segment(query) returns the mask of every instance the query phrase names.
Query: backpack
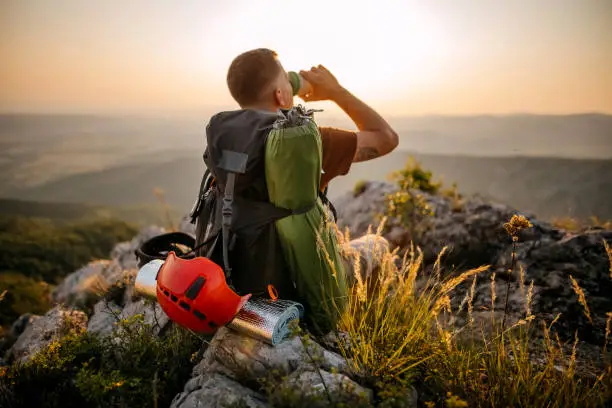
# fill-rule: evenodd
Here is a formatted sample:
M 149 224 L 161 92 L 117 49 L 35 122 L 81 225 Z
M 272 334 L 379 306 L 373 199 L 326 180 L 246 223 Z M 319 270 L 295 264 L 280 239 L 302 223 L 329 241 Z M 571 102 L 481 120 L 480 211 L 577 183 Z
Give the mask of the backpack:
M 282 114 L 250 109 L 217 113 L 211 118 L 206 129 L 206 147 L 203 157 L 206 169 L 203 175 L 197 200 L 190 214 L 192 224 L 196 224 L 196 241 L 194 250 L 198 256 L 206 257 L 224 267 L 228 285 L 241 296 L 250 293 L 254 296 L 269 296 L 300 301 L 295 280 L 291 276 L 282 248 L 275 222 L 292 215 L 304 214 L 314 207 L 316 201 L 300 209 L 289 209 L 276 206 L 270 203 L 265 171 L 265 157 L 267 137 Z M 319 195 L 320 202 L 328 206 L 335 220 L 336 211 L 322 191 Z

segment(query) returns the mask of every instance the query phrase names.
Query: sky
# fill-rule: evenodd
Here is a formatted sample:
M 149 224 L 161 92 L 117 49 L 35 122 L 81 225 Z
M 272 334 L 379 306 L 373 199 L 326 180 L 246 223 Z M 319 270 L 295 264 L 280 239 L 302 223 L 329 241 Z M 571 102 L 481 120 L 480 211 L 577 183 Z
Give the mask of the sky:
M 295 1 L 265 0 L 202 0 L 198 1 L 124 0 L 87 1 L 73 0 L 0 0 L 0 112 L 200 113 L 208 110 L 236 108 L 224 80 L 231 60 L 241 52 L 258 47 L 274 48 L 286 70 L 301 70 L 321 63 L 333 72 L 343 86 L 382 113 L 394 115 L 450 114 L 457 115 L 479 114 L 612 112 L 612 0 L 378 0 L 374 1 L 324 0 Z M 325 102 L 312 105 L 334 111 L 334 104 Z

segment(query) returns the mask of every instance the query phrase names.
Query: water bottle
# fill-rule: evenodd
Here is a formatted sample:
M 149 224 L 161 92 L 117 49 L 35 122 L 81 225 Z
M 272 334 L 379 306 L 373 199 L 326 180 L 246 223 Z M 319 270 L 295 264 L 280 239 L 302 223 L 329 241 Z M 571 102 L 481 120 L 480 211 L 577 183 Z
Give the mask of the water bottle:
M 294 96 L 302 97 L 312 92 L 312 87 L 310 83 L 298 73 L 294 71 L 287 72 L 288 73 Z

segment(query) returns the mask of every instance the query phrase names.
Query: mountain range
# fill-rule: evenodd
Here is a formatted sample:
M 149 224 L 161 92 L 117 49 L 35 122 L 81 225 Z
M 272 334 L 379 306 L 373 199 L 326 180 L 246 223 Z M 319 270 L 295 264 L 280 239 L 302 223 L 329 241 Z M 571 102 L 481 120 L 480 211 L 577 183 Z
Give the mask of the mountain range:
M 390 122 L 400 135 L 400 145 L 393 153 L 370 162 L 354 164 L 348 175 L 335 179 L 330 186 L 331 199 L 352 188 L 360 180 L 384 180 L 389 173 L 402 167 L 412 155 L 448 187 L 455 181 L 460 192 L 466 194 L 480 194 L 545 218 L 566 217 L 587 218 L 593 216 L 603 219 L 612 219 L 612 116 L 601 114 L 579 114 L 559 116 L 527 115 L 451 117 L 441 116 L 390 118 Z M 156 199 L 154 189 L 163 189 L 166 202 L 183 213 L 189 210 L 196 196 L 204 166 L 201 156 L 204 149 L 206 119 L 142 118 L 87 116 L 0 115 L 0 197 L 33 201 L 74 202 L 96 205 L 129 206 L 154 203 Z M 351 126 L 347 119 L 322 117 L 320 125 Z

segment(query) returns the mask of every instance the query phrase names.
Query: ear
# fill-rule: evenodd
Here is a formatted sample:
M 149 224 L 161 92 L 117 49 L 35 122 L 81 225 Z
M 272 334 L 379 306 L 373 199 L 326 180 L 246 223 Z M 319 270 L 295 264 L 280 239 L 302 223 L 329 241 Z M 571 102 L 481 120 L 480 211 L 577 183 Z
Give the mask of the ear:
M 292 107 L 293 103 L 293 96 L 291 92 L 288 92 L 281 87 L 277 87 L 274 93 L 275 101 L 280 108 L 284 109 L 288 109 Z

